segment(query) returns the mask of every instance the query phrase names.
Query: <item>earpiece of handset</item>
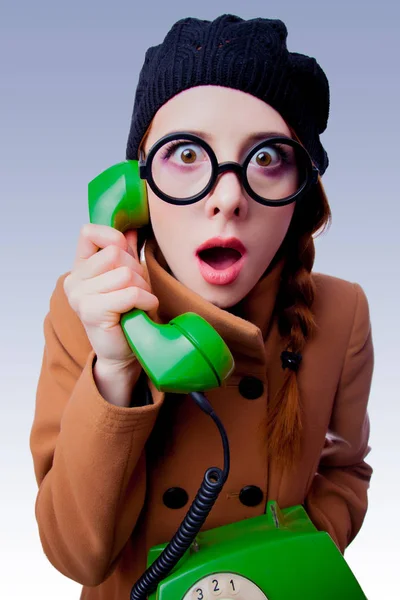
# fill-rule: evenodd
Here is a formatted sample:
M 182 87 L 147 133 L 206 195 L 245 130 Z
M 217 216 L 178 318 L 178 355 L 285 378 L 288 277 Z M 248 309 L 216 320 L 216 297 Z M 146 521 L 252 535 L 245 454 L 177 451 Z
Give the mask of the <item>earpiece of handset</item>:
M 137 229 L 149 223 L 149 214 L 145 181 L 140 179 L 138 161 L 123 161 L 102 172 L 89 183 L 88 188 L 89 214 L 90 222 L 111 226 L 123 232 L 129 229 Z
M 230 375 L 234 368 L 234 361 L 229 349 L 221 337 L 207 321 L 195 313 L 185 313 L 171 320 L 169 324 L 161 325 L 154 323 L 143 310 L 134 309 L 121 316 L 121 326 L 132 350 L 157 389 L 165 392 L 188 393 L 194 391 L 203 391 L 217 387 Z M 88 187 L 89 214 L 90 222 L 111 226 L 123 232 L 129 229 L 142 227 L 149 222 L 149 216 L 145 183 L 139 176 L 138 161 L 124 161 L 109 168 L 91 181 Z

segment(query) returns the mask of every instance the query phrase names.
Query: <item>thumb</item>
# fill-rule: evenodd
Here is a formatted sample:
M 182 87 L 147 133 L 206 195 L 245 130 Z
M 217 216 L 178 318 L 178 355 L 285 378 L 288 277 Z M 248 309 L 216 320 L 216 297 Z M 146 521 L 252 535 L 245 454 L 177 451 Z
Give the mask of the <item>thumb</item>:
M 133 229 L 129 230 L 124 233 L 126 239 L 128 243 L 128 251 L 135 259 L 139 261 L 139 256 L 137 246 L 137 241 L 138 237 L 137 230 Z

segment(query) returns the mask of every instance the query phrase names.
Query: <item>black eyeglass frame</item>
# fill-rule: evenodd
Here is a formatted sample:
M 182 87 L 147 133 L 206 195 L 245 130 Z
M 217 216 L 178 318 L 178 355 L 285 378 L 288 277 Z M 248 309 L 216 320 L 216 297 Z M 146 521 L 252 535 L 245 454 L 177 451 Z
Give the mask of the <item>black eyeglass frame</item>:
M 250 197 L 262 205 L 271 206 L 283 206 L 299 200 L 318 181 L 319 170 L 313 165 L 312 160 L 306 149 L 294 139 L 284 136 L 276 136 L 265 139 L 251 147 L 242 164 L 235 162 L 230 162 L 219 163 L 211 146 L 201 138 L 195 135 L 183 132 L 177 132 L 161 137 L 150 149 L 147 158 L 143 158 L 143 151 L 140 151 L 139 162 L 139 174 L 141 179 L 146 180 L 154 193 L 161 199 L 171 204 L 178 205 L 188 205 L 200 201 L 212 190 L 220 174 L 230 171 L 234 172 L 238 175 L 243 186 Z M 158 187 L 153 178 L 151 166 L 155 155 L 162 146 L 173 140 L 192 141 L 200 145 L 207 153 L 210 159 L 212 170 L 209 182 L 198 194 L 184 199 L 177 199 L 166 194 Z M 297 192 L 281 200 L 268 200 L 259 195 L 251 188 L 246 175 L 248 164 L 257 151 L 265 147 L 266 143 L 280 143 L 289 145 L 295 148 L 296 154 L 300 159 L 301 166 L 305 171 L 305 181 Z

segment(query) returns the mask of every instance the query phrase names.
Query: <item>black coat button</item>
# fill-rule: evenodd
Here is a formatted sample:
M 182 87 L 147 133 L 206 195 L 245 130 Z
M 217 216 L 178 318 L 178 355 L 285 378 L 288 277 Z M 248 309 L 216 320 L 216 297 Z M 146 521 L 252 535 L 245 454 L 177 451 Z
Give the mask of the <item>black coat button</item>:
M 264 390 L 264 386 L 261 380 L 251 376 L 246 376 L 241 379 L 239 386 L 239 391 L 242 396 L 247 399 L 252 400 L 258 398 L 263 394 Z
M 240 492 L 239 497 L 240 501 L 246 506 L 252 507 L 256 506 L 262 502 L 263 498 L 263 494 L 262 490 L 258 487 L 253 485 L 249 485 L 244 487 Z
M 173 487 L 166 490 L 163 496 L 163 501 L 166 506 L 171 509 L 178 509 L 183 507 L 187 503 L 189 498 L 187 492 L 183 488 L 177 487 Z

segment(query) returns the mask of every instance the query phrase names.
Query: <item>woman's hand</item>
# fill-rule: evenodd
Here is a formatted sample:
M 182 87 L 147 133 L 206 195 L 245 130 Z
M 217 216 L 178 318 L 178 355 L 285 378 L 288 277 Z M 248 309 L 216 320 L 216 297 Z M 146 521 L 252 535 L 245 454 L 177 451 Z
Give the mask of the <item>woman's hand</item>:
M 145 311 L 158 307 L 158 299 L 151 293 L 150 286 L 143 277 L 145 271 L 139 261 L 137 250 L 137 231 L 129 230 L 124 234 L 112 227 L 95 224 L 86 224 L 81 229 L 78 241 L 76 256 L 72 271 L 64 280 L 64 289 L 70 305 L 80 318 L 100 365 L 117 371 L 123 369 L 136 361 L 120 325 L 120 315 L 136 307 Z

